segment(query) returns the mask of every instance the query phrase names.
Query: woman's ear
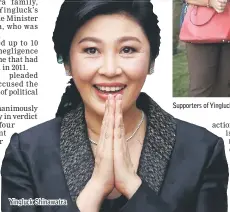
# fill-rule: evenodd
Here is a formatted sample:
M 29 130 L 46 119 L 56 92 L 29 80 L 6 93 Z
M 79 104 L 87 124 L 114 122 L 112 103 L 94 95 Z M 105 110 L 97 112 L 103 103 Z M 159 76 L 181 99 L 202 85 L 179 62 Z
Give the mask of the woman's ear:
M 151 62 L 149 70 L 149 74 L 150 76 L 153 72 L 154 74 L 155 62 L 154 60 L 153 62 Z
M 70 65 L 68 63 L 64 63 L 65 73 L 66 71 L 66 76 L 71 76 Z

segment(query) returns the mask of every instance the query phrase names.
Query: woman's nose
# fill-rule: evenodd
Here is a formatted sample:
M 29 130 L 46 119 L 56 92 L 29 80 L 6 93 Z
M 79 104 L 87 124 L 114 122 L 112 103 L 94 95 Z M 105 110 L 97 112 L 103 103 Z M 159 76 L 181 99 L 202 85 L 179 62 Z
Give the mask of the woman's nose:
M 104 60 L 102 61 L 103 65 L 102 63 L 100 70 L 99 68 L 99 74 L 106 75 L 104 76 L 111 77 L 121 74 L 121 69 L 118 64 L 118 62 L 116 58 L 116 55 L 112 54 L 108 54 L 104 56 Z

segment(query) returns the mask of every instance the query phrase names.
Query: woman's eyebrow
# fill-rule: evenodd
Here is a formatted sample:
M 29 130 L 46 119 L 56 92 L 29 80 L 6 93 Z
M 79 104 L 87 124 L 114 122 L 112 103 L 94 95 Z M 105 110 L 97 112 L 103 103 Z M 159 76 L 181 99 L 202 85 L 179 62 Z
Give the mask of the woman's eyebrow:
M 103 42 L 99 39 L 95 37 L 86 37 L 82 39 L 77 43 L 79 44 L 83 42 L 90 41 L 98 43 L 102 43 Z
M 131 41 L 129 40 L 134 41 L 141 43 L 141 42 L 137 37 L 131 36 L 124 36 L 117 39 L 118 44 L 119 43 L 125 42 L 126 41 Z M 89 41 L 97 43 L 102 43 L 104 42 L 100 39 L 95 37 L 85 37 L 81 39 L 78 43 L 79 44 L 83 42 Z
M 120 38 L 117 40 L 120 44 L 121 43 L 126 41 L 130 41 L 130 40 L 139 42 L 140 44 L 141 42 L 137 37 L 131 36 L 124 36 Z

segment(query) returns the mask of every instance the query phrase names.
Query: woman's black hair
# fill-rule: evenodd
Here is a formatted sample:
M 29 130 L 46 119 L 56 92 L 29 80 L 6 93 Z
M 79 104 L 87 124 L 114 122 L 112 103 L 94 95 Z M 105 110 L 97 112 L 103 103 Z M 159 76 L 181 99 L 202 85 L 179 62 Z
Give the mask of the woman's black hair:
M 58 18 L 57 17 L 56 26 L 53 35 L 54 48 L 56 52 L 58 61 L 60 62 L 60 58 L 64 63 L 68 63 L 69 57 L 69 53 L 71 45 L 73 38 L 76 33 L 87 21 L 91 19 L 97 15 L 105 14 L 124 13 L 130 16 L 136 20 L 142 28 L 146 35 L 149 41 L 150 45 L 150 49 L 151 61 L 155 60 L 159 53 L 160 39 L 160 30 L 158 26 L 158 21 L 157 17 L 153 12 L 153 6 L 150 0 L 65 0 L 61 7 Z M 57 111 L 56 116 L 64 116 L 64 114 L 73 109 L 81 102 L 81 97 L 72 79 L 71 79 L 65 93 L 64 93 Z

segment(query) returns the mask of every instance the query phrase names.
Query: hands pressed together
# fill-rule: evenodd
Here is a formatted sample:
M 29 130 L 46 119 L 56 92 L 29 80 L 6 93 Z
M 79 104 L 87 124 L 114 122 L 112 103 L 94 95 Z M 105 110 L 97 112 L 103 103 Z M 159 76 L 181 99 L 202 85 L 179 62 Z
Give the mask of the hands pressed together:
M 224 12 L 226 6 L 228 2 L 228 0 L 210 0 L 209 2 L 211 7 L 215 9 L 216 11 L 216 12 L 220 13 Z
M 128 146 L 125 137 L 125 132 L 123 120 L 122 109 L 122 95 L 117 95 L 115 98 L 110 94 L 105 104 L 105 111 L 103 120 L 101 128 L 100 137 L 97 146 L 95 157 L 95 165 L 93 173 L 91 178 L 88 182 L 85 187 L 81 192 L 76 201 L 78 208 L 83 212 L 98 212 L 103 201 L 111 192 L 115 189 L 129 199 L 130 199 L 140 186 L 142 182 L 140 178 L 136 173 L 130 157 Z
M 92 176 L 92 180 L 96 183 L 101 186 L 102 196 L 105 197 L 115 188 L 129 199 L 135 192 L 141 184 L 141 180 L 136 173 L 131 160 L 127 143 L 125 137 L 125 132 L 123 120 L 122 109 L 122 95 L 118 95 L 114 98 L 111 94 L 105 104 L 105 112 L 101 128 L 101 132 L 99 141 L 97 146 L 97 150 L 95 158 L 95 166 L 94 171 Z

